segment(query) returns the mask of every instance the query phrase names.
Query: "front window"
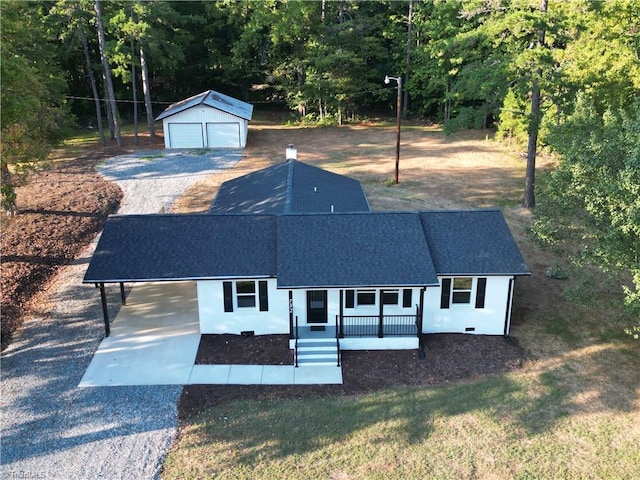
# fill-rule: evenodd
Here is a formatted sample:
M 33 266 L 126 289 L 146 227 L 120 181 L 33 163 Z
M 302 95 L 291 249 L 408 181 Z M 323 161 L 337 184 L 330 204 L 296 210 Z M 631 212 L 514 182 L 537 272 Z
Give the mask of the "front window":
M 473 278 L 454 278 L 452 284 L 452 304 L 469 304 L 471 301 L 472 288 L 473 282 Z
M 382 292 L 382 301 L 383 305 L 398 305 L 399 299 L 399 290 L 386 290 Z
M 376 294 L 375 290 L 358 290 L 356 295 L 357 299 L 357 306 L 368 306 L 375 305 L 376 299 Z
M 256 287 L 254 281 L 237 281 L 236 284 L 237 304 L 239 308 L 251 308 L 256 306 Z

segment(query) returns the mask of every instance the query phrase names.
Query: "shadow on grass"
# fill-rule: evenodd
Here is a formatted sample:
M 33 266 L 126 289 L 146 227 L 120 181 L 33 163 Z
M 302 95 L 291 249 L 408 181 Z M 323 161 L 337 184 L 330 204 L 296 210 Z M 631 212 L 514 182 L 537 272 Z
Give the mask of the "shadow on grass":
M 553 359 L 555 363 L 541 366 L 541 371 L 489 376 L 479 380 L 461 384 L 432 387 L 394 387 L 361 394 L 325 387 L 324 396 L 318 387 L 313 391 L 303 389 L 251 388 L 229 401 L 225 401 L 187 419 L 191 429 L 190 438 L 197 438 L 199 446 L 214 445 L 206 447 L 208 454 L 225 456 L 223 450 L 230 445 L 242 445 L 234 454 L 234 464 L 256 465 L 262 462 L 307 455 L 321 448 L 337 449 L 349 448 L 355 438 L 366 438 L 368 443 L 389 442 L 409 446 L 428 441 L 441 426 L 442 422 L 472 414 L 480 431 L 487 432 L 502 428 L 526 437 L 544 434 L 551 431 L 566 417 L 601 411 L 629 413 L 637 409 L 639 375 L 626 379 L 624 390 L 612 395 L 607 385 L 621 382 L 618 377 L 627 367 L 613 373 L 608 365 L 622 355 L 616 347 L 588 349 L 575 358 Z M 576 361 L 590 366 L 581 371 Z

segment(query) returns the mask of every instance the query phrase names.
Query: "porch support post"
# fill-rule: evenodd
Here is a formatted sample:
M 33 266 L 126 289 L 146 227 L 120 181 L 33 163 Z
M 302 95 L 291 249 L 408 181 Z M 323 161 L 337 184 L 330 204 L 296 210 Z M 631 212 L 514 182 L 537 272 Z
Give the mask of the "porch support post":
M 340 290 L 339 312 L 339 323 L 338 327 L 339 331 L 337 333 L 339 338 L 344 338 L 343 318 L 344 298 L 344 290 Z
M 515 276 L 509 280 L 508 293 L 506 305 L 506 309 L 504 327 L 504 337 L 508 339 L 510 329 L 511 315 L 513 296 L 515 280 Z
M 417 321 L 418 327 L 418 334 L 419 338 L 422 335 L 424 318 L 424 297 L 426 289 L 426 287 L 422 287 L 420 290 L 419 308 L 418 323 Z
M 420 289 L 420 296 L 418 310 L 418 318 L 417 320 L 418 330 L 417 334 L 419 339 L 419 344 L 418 357 L 423 360 L 426 356 L 424 345 L 423 323 L 424 321 L 424 297 L 427 286 Z
M 292 290 L 289 290 L 288 296 L 289 298 L 289 321 L 290 335 L 290 339 L 291 339 L 295 338 L 294 333 L 293 309 L 293 295 Z
M 103 310 L 103 314 L 105 329 L 105 337 L 108 337 L 110 334 L 110 328 L 109 321 L 108 308 L 106 294 L 105 290 L 104 283 L 100 283 L 95 286 L 100 288 L 102 308 Z
M 125 306 L 126 304 L 126 298 L 124 284 L 123 282 L 120 282 L 120 290 L 122 305 Z
M 384 290 L 380 290 L 379 308 L 379 312 L 378 333 L 378 338 L 383 338 L 384 334 L 383 333 L 383 304 Z

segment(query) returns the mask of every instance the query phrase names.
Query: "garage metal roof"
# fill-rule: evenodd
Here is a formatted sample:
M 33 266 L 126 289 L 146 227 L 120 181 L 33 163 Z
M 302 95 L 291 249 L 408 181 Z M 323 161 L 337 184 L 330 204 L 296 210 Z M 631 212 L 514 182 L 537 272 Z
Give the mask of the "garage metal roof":
M 205 105 L 225 112 L 247 120 L 252 119 L 253 105 L 234 98 L 213 90 L 206 91 L 171 105 L 160 114 L 154 121 L 158 121 L 170 116 L 199 105 Z

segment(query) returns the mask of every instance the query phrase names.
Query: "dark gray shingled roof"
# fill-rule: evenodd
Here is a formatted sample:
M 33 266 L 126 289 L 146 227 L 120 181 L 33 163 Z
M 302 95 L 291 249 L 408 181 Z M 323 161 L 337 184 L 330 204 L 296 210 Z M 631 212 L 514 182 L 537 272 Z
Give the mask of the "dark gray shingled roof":
M 240 215 L 212 216 L 207 215 L 135 215 L 109 217 L 84 278 L 84 283 L 130 281 L 148 281 L 215 278 L 228 276 L 239 277 L 275 276 L 276 221 L 274 216 Z
M 225 182 L 221 186 L 218 193 L 211 206 L 209 213 L 236 213 L 273 214 L 294 213 L 331 212 L 333 207 L 333 212 L 369 212 L 370 208 L 360 181 L 340 175 L 294 160 L 286 161 Z
M 238 117 L 248 120 L 252 119 L 253 105 L 212 90 L 208 90 L 199 94 L 173 104 L 166 108 L 154 121 L 158 121 L 198 105 L 205 105 L 225 112 Z
M 278 217 L 278 239 L 277 270 L 278 286 L 283 288 L 324 287 L 408 286 L 437 285 L 438 281 L 418 215 L 414 213 L 372 213 L 283 215 Z
M 526 275 L 530 274 L 519 249 L 500 210 L 443 211 L 428 211 L 419 213 L 436 270 L 441 275 Z
M 199 215 L 138 215 L 109 217 L 84 279 L 84 283 L 95 283 L 253 277 L 276 277 L 280 288 L 420 286 L 438 284 L 437 275 L 526 275 L 530 273 L 500 210 L 461 211 L 322 213 L 270 215 L 235 214 Z

